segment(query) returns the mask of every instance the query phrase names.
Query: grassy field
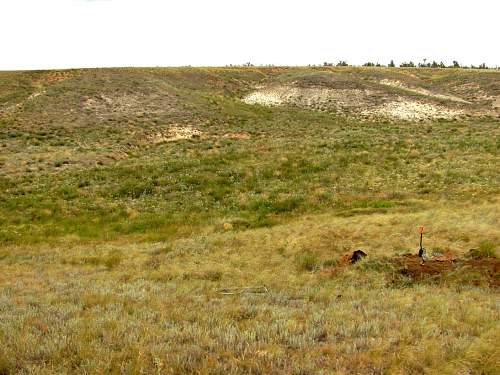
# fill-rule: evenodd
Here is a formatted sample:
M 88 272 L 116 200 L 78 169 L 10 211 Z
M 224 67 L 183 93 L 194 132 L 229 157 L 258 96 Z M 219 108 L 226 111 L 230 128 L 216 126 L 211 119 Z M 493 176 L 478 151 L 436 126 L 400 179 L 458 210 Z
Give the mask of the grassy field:
M 345 68 L 226 68 L 109 69 L 0 73 L 0 374 L 23 373 L 287 373 L 499 374 L 500 331 L 498 242 L 499 196 L 500 72 L 462 69 Z M 409 272 L 402 255 L 418 252 L 418 225 L 426 225 L 424 244 L 429 253 L 452 253 L 458 260 L 434 273 L 429 265 Z M 343 254 L 362 248 L 369 256 L 352 266 L 341 263 Z

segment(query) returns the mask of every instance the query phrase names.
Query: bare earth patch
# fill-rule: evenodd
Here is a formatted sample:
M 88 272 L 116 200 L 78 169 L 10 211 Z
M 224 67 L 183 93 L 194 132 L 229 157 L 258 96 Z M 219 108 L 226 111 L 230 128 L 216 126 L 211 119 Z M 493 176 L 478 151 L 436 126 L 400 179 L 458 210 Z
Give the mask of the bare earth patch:
M 448 119 L 456 118 L 463 114 L 463 110 L 452 109 L 428 103 L 423 103 L 415 101 L 405 100 L 401 98 L 399 100 L 383 104 L 374 110 L 366 110 L 361 113 L 367 116 L 373 115 L 391 118 L 393 119 L 410 121 L 415 120 Z
M 491 93 L 486 91 L 478 84 L 474 82 L 465 82 L 467 83 L 458 84 L 452 87 L 452 91 L 456 94 L 460 95 L 462 97 L 466 98 L 471 102 L 482 102 L 487 101 L 492 99 Z
M 250 134 L 242 132 L 237 132 L 235 133 L 225 133 L 223 137 L 228 139 L 239 140 L 248 140 L 251 138 Z
M 492 101 L 492 105 L 493 109 L 498 110 L 500 110 L 500 97 L 494 97 Z
M 427 261 L 422 265 L 420 259 L 417 255 L 411 254 L 407 254 L 402 256 L 398 257 L 393 260 L 394 264 L 400 267 L 403 275 L 408 276 L 415 280 L 422 280 L 426 277 L 433 276 L 437 276 L 444 273 L 455 271 L 463 266 L 465 270 L 477 270 L 488 277 L 490 285 L 494 287 L 500 286 L 500 260 L 496 258 L 485 258 L 464 260 L 464 259 L 457 260 L 453 259 L 445 261 L 439 259 Z
M 260 89 L 244 97 L 243 101 L 248 104 L 256 104 L 271 107 L 275 106 L 292 105 L 311 109 L 344 113 L 362 117 L 384 117 L 397 120 L 417 120 L 450 119 L 458 117 L 463 114 L 463 110 L 448 108 L 441 105 L 421 102 L 397 96 L 391 97 L 380 92 L 366 89 L 342 89 L 320 88 L 307 88 L 291 86 L 278 86 L 264 89 Z
M 166 142 L 179 141 L 177 140 L 189 139 L 201 136 L 202 132 L 197 129 L 193 128 L 189 126 L 184 126 L 176 125 L 171 127 L 167 130 L 158 132 L 153 134 L 148 137 L 149 142 L 155 144 Z
M 286 102 L 285 98 L 287 93 L 293 95 L 293 91 L 287 89 L 283 87 L 279 88 L 273 89 L 266 89 L 261 91 L 257 91 L 250 94 L 244 97 L 243 100 L 246 104 L 255 104 L 267 106 L 277 106 L 282 105 Z
M 82 103 L 82 106 L 85 110 L 93 112 L 98 118 L 102 120 L 109 117 L 136 117 L 164 114 L 176 112 L 179 108 L 177 99 L 168 93 L 157 93 L 145 94 L 138 92 L 137 93 L 117 94 L 101 94 L 86 98 Z
M 406 85 L 400 81 L 395 80 L 384 79 L 380 81 L 380 84 L 392 87 L 403 89 L 411 92 L 416 93 L 427 96 L 432 98 L 448 100 L 461 103 L 466 103 L 468 104 L 471 103 L 459 97 L 453 95 L 437 93 L 428 90 L 424 88 L 418 87 L 411 87 Z
M 101 119 L 113 113 L 118 113 L 132 115 L 136 115 L 142 112 L 143 108 L 140 97 L 134 94 L 127 94 L 111 97 L 103 94 L 93 98 L 89 98 L 83 103 L 83 107 L 88 110 L 95 112 L 97 116 Z
M 45 94 L 46 92 L 46 90 L 41 90 L 43 91 L 39 91 L 32 94 L 26 99 L 28 100 L 32 100 L 40 96 Z
M 248 104 L 257 104 L 267 106 L 295 105 L 301 107 L 310 108 L 320 110 L 334 109 L 339 110 L 348 110 L 352 108 L 359 108 L 363 106 L 369 105 L 370 98 L 373 93 L 369 90 L 353 89 L 310 88 L 290 86 L 277 86 L 256 91 L 244 97 L 243 101 Z
M 14 104 L 6 107 L 2 109 L 1 107 L 0 109 L 0 115 L 8 114 L 12 114 L 17 111 L 22 109 L 26 102 L 34 100 L 39 97 L 46 94 L 46 90 L 41 90 L 43 91 L 38 91 L 33 93 L 30 95 L 24 100 L 19 103 Z

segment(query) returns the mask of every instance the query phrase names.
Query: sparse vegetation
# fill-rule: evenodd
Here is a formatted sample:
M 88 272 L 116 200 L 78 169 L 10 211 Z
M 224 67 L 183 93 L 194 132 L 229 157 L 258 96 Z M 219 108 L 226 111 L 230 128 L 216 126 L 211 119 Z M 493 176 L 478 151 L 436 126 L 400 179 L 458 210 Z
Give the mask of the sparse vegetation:
M 480 242 L 478 248 L 471 249 L 468 253 L 467 255 L 472 258 L 489 258 L 491 257 L 496 258 L 497 256 L 497 252 L 495 243 L 491 241 L 487 240 Z
M 69 70 L 62 72 L 0 72 L 0 370 L 0 374 L 59 373 L 405 373 L 498 373 L 499 341 L 498 271 L 499 115 L 493 104 L 500 95 L 498 70 L 396 68 L 393 61 L 390 69 L 326 65 L 306 68 L 253 67 L 203 68 Z M 461 117 L 401 120 L 388 117 L 359 117 L 357 111 L 402 99 L 464 113 Z M 283 86 L 308 97 L 267 106 L 242 100 L 263 87 L 271 91 Z M 457 260 L 419 266 L 419 259 L 404 255 L 418 252 L 418 225 L 426 225 L 424 244 L 429 253 L 452 253 Z M 342 255 L 360 248 L 369 255 L 355 264 L 344 264 Z
M 315 253 L 309 250 L 306 250 L 302 251 L 296 255 L 296 264 L 299 271 L 312 271 L 316 270 L 319 266 L 318 259 L 318 255 Z

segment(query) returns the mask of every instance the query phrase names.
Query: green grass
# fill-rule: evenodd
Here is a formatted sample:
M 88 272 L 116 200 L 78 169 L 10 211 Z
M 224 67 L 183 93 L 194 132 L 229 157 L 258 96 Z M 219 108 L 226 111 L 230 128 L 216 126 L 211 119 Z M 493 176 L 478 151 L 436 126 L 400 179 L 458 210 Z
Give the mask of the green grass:
M 115 238 L 124 234 L 138 234 L 153 238 L 171 232 L 173 227 L 189 222 L 191 226 L 206 226 L 216 217 L 241 216 L 253 227 L 266 223 L 275 223 L 299 213 L 333 210 L 345 213 L 410 208 L 444 198 L 462 201 L 495 196 L 499 189 L 490 183 L 498 178 L 495 163 L 498 156 L 490 135 L 498 125 L 494 122 L 474 123 L 474 133 L 456 132 L 457 124 L 426 125 L 430 132 L 422 134 L 416 129 L 405 124 L 394 125 L 346 123 L 316 124 L 309 122 L 306 130 L 301 123 L 292 125 L 285 131 L 279 131 L 268 125 L 269 140 L 232 141 L 219 146 L 217 153 L 211 155 L 213 140 L 182 141 L 175 145 L 167 144 L 148 149 L 146 154 L 109 165 L 80 170 L 64 170 L 56 175 L 27 175 L 2 177 L 0 183 L 5 194 L 0 204 L 0 211 L 6 227 L 16 228 L 16 234 L 4 235 L 4 242 L 18 242 L 45 241 L 72 233 L 87 239 Z M 290 148 L 296 137 L 293 133 L 298 130 L 310 133 L 295 150 Z M 137 216 L 130 220 L 126 213 L 129 208 L 137 211 Z M 403 143 L 399 139 L 414 140 L 415 144 Z
M 449 92 L 472 99 L 479 90 L 491 96 L 498 95 L 499 72 L 464 70 L 346 68 L 224 68 L 114 69 L 0 73 L 0 367 L 0 374 L 27 373 L 405 373 L 498 373 L 499 318 L 497 272 L 460 263 L 445 273 L 418 280 L 407 276 L 391 261 L 393 256 L 418 251 L 418 225 L 426 225 L 425 249 L 492 262 L 498 251 L 499 118 L 487 113 L 489 102 L 477 100 L 467 108 L 478 113 L 449 121 L 404 122 L 386 119 L 371 120 L 295 107 L 267 107 L 245 104 L 239 99 L 259 85 L 300 84 L 381 90 L 380 79 L 392 79 L 439 92 Z M 177 126 L 198 129 L 202 135 L 170 142 L 161 137 Z M 341 266 L 342 254 L 362 248 L 369 256 L 355 265 Z M 393 99 L 394 89 L 382 93 Z
M 481 242 L 480 241 L 478 248 L 476 249 L 471 249 L 468 254 L 470 257 L 475 258 L 496 258 L 497 256 L 497 244 L 489 240 L 485 240 Z

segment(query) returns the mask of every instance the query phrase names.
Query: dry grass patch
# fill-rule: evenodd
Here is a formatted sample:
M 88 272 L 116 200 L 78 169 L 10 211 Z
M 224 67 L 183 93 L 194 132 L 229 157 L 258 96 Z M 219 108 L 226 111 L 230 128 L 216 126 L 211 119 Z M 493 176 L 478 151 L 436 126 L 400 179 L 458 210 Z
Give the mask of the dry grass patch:
M 498 73 L 456 69 L 248 68 L 99 69 L 74 71 L 74 76 L 46 85 L 38 82 L 41 72 L 0 72 L 0 109 L 24 102 L 20 109 L 0 116 L 0 374 L 131 373 L 199 373 L 346 374 L 499 373 L 497 357 L 500 314 L 497 254 L 500 237 L 498 226 L 498 148 L 495 139 L 499 121 L 495 118 L 461 118 L 456 121 L 428 121 L 417 125 L 391 117 L 356 119 L 360 113 L 396 101 L 402 111 L 418 113 L 470 108 L 461 103 L 379 83 L 386 78 L 441 94 L 451 93 L 475 103 L 469 105 L 478 113 L 491 108 L 491 97 L 497 96 Z M 457 260 L 421 267 L 413 254 L 408 271 L 394 261 L 419 251 L 418 226 L 425 225 L 424 246 L 430 254 L 452 254 Z M 342 255 L 360 249 L 369 255 L 354 264 L 343 264 Z M 412 103 L 425 100 L 438 108 L 414 107 Z M 31 94 L 45 90 L 45 94 L 26 101 Z

